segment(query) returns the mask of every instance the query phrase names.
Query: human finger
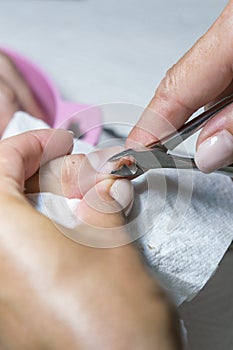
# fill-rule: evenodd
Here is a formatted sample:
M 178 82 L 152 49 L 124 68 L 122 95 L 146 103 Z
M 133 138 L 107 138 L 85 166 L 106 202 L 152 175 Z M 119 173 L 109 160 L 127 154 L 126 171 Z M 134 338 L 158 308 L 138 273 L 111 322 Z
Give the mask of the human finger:
M 16 67 L 11 59 L 7 55 L 0 51 L 0 75 L 9 85 L 16 95 L 22 109 L 32 115 L 40 119 L 43 119 L 43 112 L 42 108 L 33 93 L 30 87 Z
M 231 104 L 219 113 L 212 119 L 208 123 L 204 128 L 200 134 L 198 138 L 197 145 L 197 150 L 195 156 L 195 161 L 199 169 L 205 173 L 209 173 L 223 167 L 233 163 L 233 105 Z
M 133 188 L 131 182 L 125 179 L 106 179 L 99 182 L 87 192 L 84 196 L 78 209 L 78 215 L 85 223 L 90 224 L 98 225 L 100 227 L 115 227 L 117 222 L 123 224 L 124 222 L 122 214 L 126 212 L 131 204 L 133 200 Z
M 2 134 L 12 117 L 15 112 L 20 109 L 20 105 L 16 95 L 13 90 L 9 85 L 4 79 L 0 77 L 0 135 Z
M 42 165 L 50 160 L 66 154 L 72 150 L 73 144 L 73 135 L 69 132 L 65 130 L 59 130 L 47 129 L 45 130 L 39 130 L 22 133 L 22 134 L 5 139 L 0 142 L 0 180 L 3 186 L 2 186 L 1 191 L 5 191 L 16 190 L 22 192 L 24 188 L 24 184 L 25 180 L 32 176 L 38 169 Z
M 94 247 L 105 248 L 111 248 L 124 245 L 132 241 L 127 229 L 126 214 L 133 201 L 133 187 L 129 180 L 122 179 L 120 180 L 108 179 L 99 182 L 86 193 L 82 199 L 75 213 L 79 221 L 78 231 L 72 231 L 72 238 L 83 244 Z
M 233 32 L 232 20 L 233 12 L 233 1 L 230 1 L 222 13 L 205 35 L 201 37 L 193 47 L 169 70 L 159 86 L 149 105 L 128 137 L 128 141 L 135 141 L 145 145 L 158 140 L 163 137 L 171 131 L 170 125 L 176 129 L 183 125 L 190 115 L 199 108 L 207 104 L 219 95 L 230 85 L 233 78 L 232 62 L 233 52 L 233 48 L 231 44 Z
M 95 186 L 96 183 L 105 179 L 111 178 L 110 173 L 114 166 L 114 164 L 107 162 L 107 159 L 122 149 L 119 147 L 113 147 L 111 148 L 98 150 L 87 155 L 81 154 L 74 154 L 52 160 L 40 168 L 40 171 L 38 172 L 26 182 L 25 189 L 27 193 L 49 192 L 69 198 L 77 198 L 81 199 L 86 193 L 90 189 Z

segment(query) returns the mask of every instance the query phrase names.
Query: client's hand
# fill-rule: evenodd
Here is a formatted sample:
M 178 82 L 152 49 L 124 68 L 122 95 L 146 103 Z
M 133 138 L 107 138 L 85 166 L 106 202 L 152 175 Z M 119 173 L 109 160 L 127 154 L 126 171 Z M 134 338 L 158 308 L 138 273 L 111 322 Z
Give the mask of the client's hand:
M 70 151 L 72 144 L 71 134 L 62 130 L 40 130 L 19 135 L 0 142 L 0 222 L 1 226 L 0 237 L 0 349 L 57 349 L 164 349 L 181 349 L 177 319 L 173 309 L 159 285 L 152 278 L 143 264 L 138 253 L 132 244 L 110 249 L 92 248 L 78 244 L 65 237 L 51 221 L 34 210 L 28 203 L 23 194 L 25 181 L 37 172 L 42 159 L 47 162 L 52 159 L 62 156 Z M 120 206 L 111 196 L 112 179 L 105 178 L 93 187 L 83 187 L 86 192 L 81 194 L 82 201 L 79 210 L 80 218 L 83 222 L 81 233 L 98 235 L 103 229 L 109 230 L 109 235 L 115 229 L 114 234 L 127 238 L 127 234 L 124 230 L 124 218 Z M 72 175 L 67 172 L 67 177 L 61 177 L 65 182 L 68 178 L 72 183 Z M 128 183 L 123 182 L 123 188 L 127 193 Z M 122 189 L 119 182 L 118 189 Z M 40 177 L 46 176 L 46 172 Z
M 10 58 L 0 51 L 0 117 L 1 121 L 0 126 L 0 136 L 15 112 L 19 110 L 23 110 L 27 112 L 35 117 L 39 118 L 43 118 L 43 114 L 42 110 L 40 106 L 27 83 L 22 76 L 13 63 Z

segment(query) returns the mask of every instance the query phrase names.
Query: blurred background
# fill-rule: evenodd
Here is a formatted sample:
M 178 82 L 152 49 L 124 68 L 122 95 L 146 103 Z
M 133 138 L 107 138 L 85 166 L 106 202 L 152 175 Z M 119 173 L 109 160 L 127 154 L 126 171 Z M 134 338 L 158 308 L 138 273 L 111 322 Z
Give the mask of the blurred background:
M 16 49 L 30 57 L 48 71 L 57 83 L 65 96 L 71 99 L 85 103 L 98 104 L 115 101 L 132 103 L 144 106 L 152 96 L 156 87 L 168 68 L 187 50 L 191 47 L 196 40 L 206 31 L 226 4 L 227 0 L 143 0 L 75 0 L 71 1 L 41 0 L 16 0 L 0 1 L 0 43 Z
M 226 0 L 142 0 L 59 0 L 12 0 L 8 1 L 0 1 L 0 44 L 15 49 L 31 58 L 49 73 L 59 87 L 64 97 L 74 101 L 92 104 L 100 104 L 114 102 L 124 102 L 145 106 L 152 96 L 156 87 L 168 68 L 177 61 L 210 26 L 217 17 L 227 2 Z M 180 313 L 186 324 L 189 339 L 188 350 L 228 350 L 233 348 L 233 276 L 232 272 L 233 262 L 233 252 L 228 251 L 216 275 L 207 285 L 198 297 L 191 302 L 181 306 Z M 137 116 L 129 115 L 128 123 L 135 123 Z

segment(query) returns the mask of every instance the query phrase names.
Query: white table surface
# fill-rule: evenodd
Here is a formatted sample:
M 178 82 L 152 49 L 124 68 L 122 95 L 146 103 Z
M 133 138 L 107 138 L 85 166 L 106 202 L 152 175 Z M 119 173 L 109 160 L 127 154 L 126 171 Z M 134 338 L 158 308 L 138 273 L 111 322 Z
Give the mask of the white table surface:
M 157 85 L 167 69 L 204 33 L 218 15 L 226 3 L 226 0 L 142 0 L 85 0 L 75 1 L 63 0 L 58 1 L 46 0 L 0 0 L 0 43 L 16 49 L 30 57 L 50 73 L 62 91 L 64 96 L 72 100 L 94 104 L 122 102 L 144 106 L 152 96 Z M 219 270 L 214 278 L 194 301 L 181 307 L 180 312 L 186 323 L 189 334 L 188 350 L 228 350 L 233 348 L 233 252 L 227 254 Z M 137 117 L 132 114 L 126 122 L 134 124 Z M 108 115 L 106 121 L 115 122 L 114 118 Z

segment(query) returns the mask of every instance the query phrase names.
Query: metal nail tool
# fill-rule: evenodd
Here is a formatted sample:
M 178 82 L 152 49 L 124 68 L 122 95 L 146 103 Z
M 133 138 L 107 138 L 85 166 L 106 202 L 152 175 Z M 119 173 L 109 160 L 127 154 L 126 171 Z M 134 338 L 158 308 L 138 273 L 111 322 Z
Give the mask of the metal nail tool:
M 121 160 L 123 165 L 110 173 L 120 178 L 121 177 L 131 179 L 138 177 L 150 169 L 167 168 L 190 169 L 198 170 L 198 169 L 193 158 L 179 156 L 170 154 L 169 152 L 176 148 L 180 144 L 203 127 L 210 119 L 220 111 L 233 102 L 233 94 L 223 99 L 195 118 L 185 124 L 177 131 L 160 141 L 147 145 L 145 150 L 140 150 L 128 149 L 113 156 L 107 161 L 112 162 Z M 215 172 L 229 176 L 233 178 L 233 163 L 232 165 L 216 170 Z M 128 165 L 124 163 L 124 158 L 128 158 L 133 161 Z

